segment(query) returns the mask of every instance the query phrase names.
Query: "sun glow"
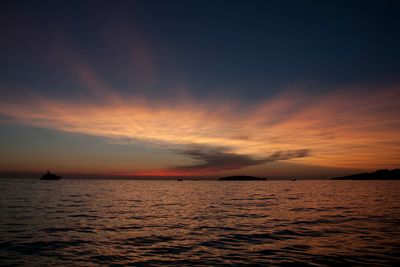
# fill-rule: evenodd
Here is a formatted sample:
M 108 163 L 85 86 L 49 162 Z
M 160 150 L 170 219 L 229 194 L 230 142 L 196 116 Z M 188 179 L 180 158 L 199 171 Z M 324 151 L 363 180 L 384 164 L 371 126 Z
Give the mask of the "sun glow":
M 396 100 L 399 96 L 398 90 L 389 90 L 376 95 L 362 96 L 356 91 L 312 98 L 299 94 L 288 94 L 264 101 L 255 106 L 247 107 L 242 104 L 231 101 L 217 101 L 197 102 L 190 98 L 171 101 L 150 100 L 138 97 L 123 97 L 116 95 L 108 100 L 75 103 L 53 99 L 36 97 L 27 102 L 9 101 L 1 101 L 0 114 L 8 117 L 18 123 L 107 138 L 121 142 L 143 142 L 149 145 L 172 150 L 186 149 L 192 145 L 218 149 L 240 155 L 248 155 L 256 159 L 260 159 L 280 151 L 310 150 L 309 156 L 289 158 L 283 160 L 320 166 L 369 168 L 394 167 L 400 163 L 400 137 L 399 106 Z M 175 170 L 174 172 L 188 174 L 185 170 Z M 157 173 L 166 172 L 158 169 Z

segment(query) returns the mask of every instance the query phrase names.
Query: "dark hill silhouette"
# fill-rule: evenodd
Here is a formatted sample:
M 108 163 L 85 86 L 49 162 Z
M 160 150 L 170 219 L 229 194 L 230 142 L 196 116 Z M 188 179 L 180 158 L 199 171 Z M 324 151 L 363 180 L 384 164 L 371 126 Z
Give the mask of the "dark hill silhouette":
M 46 173 L 39 179 L 42 180 L 57 180 L 61 179 L 61 176 L 56 175 L 52 173 L 48 170 L 47 169 L 47 173 Z
M 252 181 L 267 180 L 267 178 L 256 177 L 250 176 L 226 176 L 228 177 L 223 177 L 218 179 L 218 180 L 223 181 Z
M 392 170 L 382 169 L 384 170 L 378 170 L 374 172 L 370 173 L 364 172 L 366 173 L 355 174 L 347 176 L 341 177 L 332 178 L 331 180 L 400 180 L 400 169 L 396 169 Z

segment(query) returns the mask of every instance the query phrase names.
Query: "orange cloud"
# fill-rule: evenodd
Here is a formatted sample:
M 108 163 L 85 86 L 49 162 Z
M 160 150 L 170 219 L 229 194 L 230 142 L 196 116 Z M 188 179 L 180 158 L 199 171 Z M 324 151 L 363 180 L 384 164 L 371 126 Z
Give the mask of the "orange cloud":
M 227 153 L 247 156 L 257 162 L 266 158 L 279 151 L 297 151 L 306 150 L 311 152 L 307 156 L 277 159 L 292 162 L 331 167 L 346 167 L 368 169 L 388 167 L 398 167 L 400 160 L 400 110 L 398 102 L 400 94 L 398 89 L 382 91 L 369 96 L 358 90 L 337 92 L 332 95 L 316 96 L 312 97 L 299 94 L 288 94 L 264 101 L 254 106 L 248 106 L 230 101 L 216 101 L 198 102 L 189 98 L 172 101 L 150 100 L 138 97 L 122 97 L 114 94 L 110 101 L 76 102 L 39 97 L 22 101 L 12 101 L 0 100 L 0 114 L 11 118 L 18 123 L 107 138 L 124 142 L 142 142 L 169 149 L 185 149 L 194 145 L 222 149 Z M 190 168 L 171 168 L 170 173 L 187 173 Z M 192 157 L 197 163 L 205 159 Z M 167 172 L 161 169 L 158 173 Z

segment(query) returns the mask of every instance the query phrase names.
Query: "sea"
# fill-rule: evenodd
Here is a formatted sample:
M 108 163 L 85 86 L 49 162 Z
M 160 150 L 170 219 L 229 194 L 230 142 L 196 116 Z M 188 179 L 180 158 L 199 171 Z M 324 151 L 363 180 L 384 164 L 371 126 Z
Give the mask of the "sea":
M 0 179 L 0 266 L 176 266 L 256 266 L 400 266 L 400 181 L 341 181 L 319 180 L 276 181 L 163 181 L 103 180 L 74 180 L 44 181 L 36 179 Z

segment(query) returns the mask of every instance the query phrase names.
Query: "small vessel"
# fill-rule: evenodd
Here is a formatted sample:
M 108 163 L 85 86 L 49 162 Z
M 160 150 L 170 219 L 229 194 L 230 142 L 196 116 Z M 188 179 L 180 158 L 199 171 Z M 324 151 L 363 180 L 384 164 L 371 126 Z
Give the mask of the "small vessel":
M 294 176 L 293 178 L 292 176 L 291 181 L 296 181 L 297 180 Z
M 40 179 L 41 180 L 57 180 L 61 179 L 61 176 L 56 175 L 52 173 L 48 170 L 46 171 L 48 172 L 43 175 L 42 176 Z
M 184 181 L 182 179 L 178 179 L 177 181 Z

